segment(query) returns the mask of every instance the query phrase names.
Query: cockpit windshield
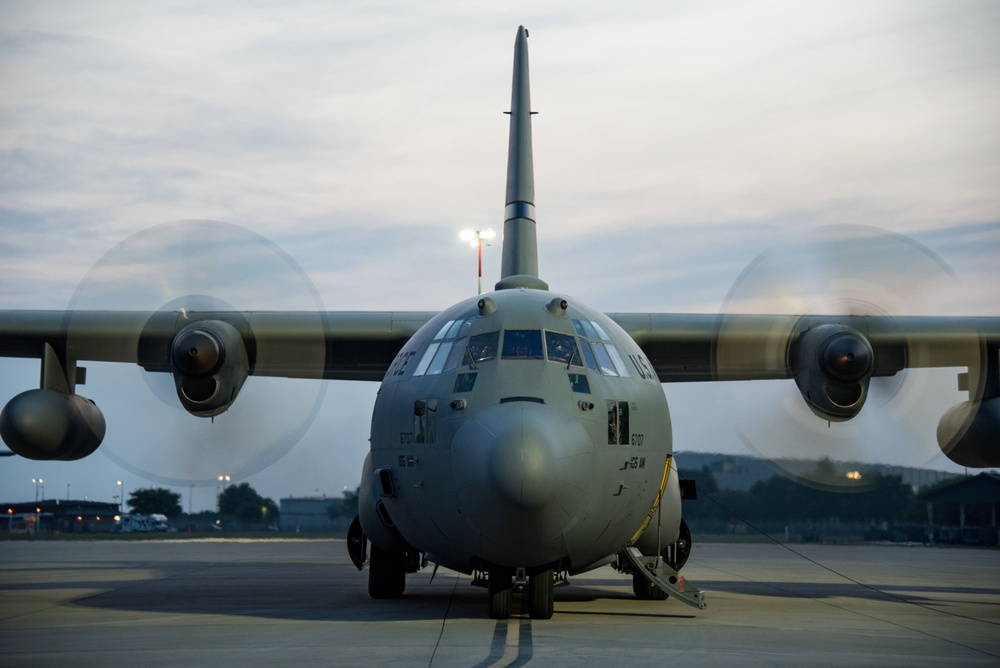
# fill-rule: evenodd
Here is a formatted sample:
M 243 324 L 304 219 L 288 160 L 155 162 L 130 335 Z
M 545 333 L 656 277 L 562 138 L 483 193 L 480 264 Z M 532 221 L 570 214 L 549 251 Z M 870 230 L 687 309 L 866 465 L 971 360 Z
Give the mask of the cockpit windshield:
M 465 356 L 462 363 L 467 366 L 472 364 L 491 360 L 496 358 L 497 354 L 499 338 L 499 331 L 470 336 L 469 338 Z
M 575 338 L 571 335 L 550 331 L 545 331 L 545 338 L 548 360 L 557 363 L 575 366 L 582 366 L 580 354 L 576 342 Z
M 629 375 L 621 356 L 603 329 L 592 321 L 572 320 L 577 335 L 550 330 L 518 329 L 503 330 L 501 342 L 501 332 L 497 331 L 468 336 L 472 320 L 458 319 L 445 322 L 424 351 L 414 372 L 414 376 L 439 375 L 454 370 L 457 366 L 475 367 L 480 363 L 495 360 L 498 356 L 505 360 L 545 360 L 570 367 L 585 367 L 601 375 L 625 377 Z
M 518 359 L 522 360 L 535 359 L 544 359 L 541 330 L 505 330 L 504 333 L 502 359 Z

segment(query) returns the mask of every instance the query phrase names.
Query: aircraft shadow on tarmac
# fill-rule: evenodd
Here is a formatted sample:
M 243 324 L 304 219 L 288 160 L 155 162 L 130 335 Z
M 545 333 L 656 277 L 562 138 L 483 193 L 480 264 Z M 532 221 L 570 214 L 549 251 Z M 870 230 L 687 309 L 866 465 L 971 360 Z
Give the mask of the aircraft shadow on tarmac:
M 116 582 L 98 575 L 109 568 L 87 567 L 85 571 L 99 576 L 75 581 L 10 583 L 0 586 L 2 592 L 51 589 L 88 591 L 72 601 L 74 606 L 164 614 L 237 615 L 279 619 L 326 621 L 398 621 L 443 619 L 481 619 L 485 591 L 472 585 L 467 577 L 458 578 L 452 571 L 439 573 L 433 582 L 424 575 L 411 577 L 403 596 L 395 600 L 372 600 L 367 593 L 367 577 L 350 567 L 320 563 L 276 564 L 272 562 L 226 564 L 149 561 L 140 567 L 151 576 Z M 713 592 L 744 596 L 820 599 L 839 598 L 937 604 L 949 602 L 941 594 L 989 596 L 1000 596 L 1000 587 L 972 588 L 968 587 L 868 585 L 848 583 L 698 581 L 711 597 Z M 672 602 L 637 602 L 632 594 L 630 578 L 582 579 L 556 590 L 556 608 L 558 613 L 595 615 L 690 618 L 690 612 Z M 570 611 L 561 605 L 595 602 L 592 611 L 575 605 Z
M 453 619 L 483 619 L 484 589 L 472 586 L 469 578 L 442 570 L 431 583 L 427 573 L 410 577 L 403 597 L 393 600 L 372 600 L 367 593 L 367 573 L 359 573 L 352 567 L 319 563 L 242 563 L 166 562 L 149 561 L 128 564 L 145 574 L 134 579 L 111 580 L 108 575 L 117 568 L 87 564 L 82 570 L 96 577 L 43 582 L 8 583 L 0 586 L 0 592 L 43 590 L 81 590 L 80 597 L 70 597 L 71 605 L 88 608 L 158 614 L 228 615 L 295 620 L 330 621 L 403 621 Z M 577 614 L 679 618 L 692 618 L 687 608 L 671 602 L 639 602 L 634 598 L 629 577 L 601 580 L 584 579 L 556 590 L 557 613 L 560 604 L 595 602 L 594 610 L 573 610 Z M 80 573 L 80 565 L 65 570 Z

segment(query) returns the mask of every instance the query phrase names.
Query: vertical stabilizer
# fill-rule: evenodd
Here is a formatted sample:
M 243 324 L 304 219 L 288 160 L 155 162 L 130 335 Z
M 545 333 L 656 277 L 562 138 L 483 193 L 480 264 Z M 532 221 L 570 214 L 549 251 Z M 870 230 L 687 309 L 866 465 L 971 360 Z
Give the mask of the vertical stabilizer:
M 538 278 L 538 271 L 531 127 L 531 110 L 527 42 L 528 32 L 522 25 L 518 30 L 515 44 L 507 177 L 504 230 L 502 254 L 501 281 L 495 285 L 497 289 L 523 287 L 546 290 L 549 286 Z

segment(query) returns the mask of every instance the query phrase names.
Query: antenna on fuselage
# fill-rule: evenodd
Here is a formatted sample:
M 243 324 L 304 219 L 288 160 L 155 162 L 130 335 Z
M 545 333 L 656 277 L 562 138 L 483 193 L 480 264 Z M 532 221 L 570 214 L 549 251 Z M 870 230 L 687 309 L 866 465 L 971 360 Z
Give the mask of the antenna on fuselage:
M 530 91 L 527 43 L 528 31 L 520 25 L 515 42 L 511 112 L 508 159 L 505 214 L 501 269 L 501 279 L 496 285 L 497 290 L 521 287 L 548 290 L 548 285 L 538 277 L 538 271 L 532 148 Z

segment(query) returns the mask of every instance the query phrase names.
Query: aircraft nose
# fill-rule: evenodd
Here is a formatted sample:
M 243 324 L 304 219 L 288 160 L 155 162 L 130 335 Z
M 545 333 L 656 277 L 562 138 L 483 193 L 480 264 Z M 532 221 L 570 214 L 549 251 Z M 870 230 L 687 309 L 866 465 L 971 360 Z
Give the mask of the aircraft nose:
M 507 508 L 538 509 L 551 505 L 573 508 L 579 505 L 577 497 L 583 492 L 589 475 L 590 455 L 593 447 L 588 434 L 582 425 L 557 409 L 533 401 L 511 401 L 492 406 L 478 413 L 459 429 L 453 441 L 452 458 L 456 480 L 460 480 L 459 495 L 464 507 L 482 509 L 502 506 Z

